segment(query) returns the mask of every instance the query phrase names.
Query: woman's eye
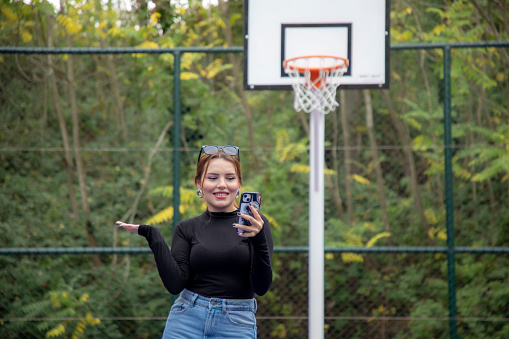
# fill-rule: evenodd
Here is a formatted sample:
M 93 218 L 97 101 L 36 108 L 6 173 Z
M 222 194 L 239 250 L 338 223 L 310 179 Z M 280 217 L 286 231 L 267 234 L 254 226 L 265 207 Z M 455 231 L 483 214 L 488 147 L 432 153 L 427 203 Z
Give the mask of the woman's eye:
M 227 180 L 232 181 L 236 179 L 235 177 L 228 177 Z
M 209 180 L 213 180 L 217 179 L 217 177 L 208 177 Z

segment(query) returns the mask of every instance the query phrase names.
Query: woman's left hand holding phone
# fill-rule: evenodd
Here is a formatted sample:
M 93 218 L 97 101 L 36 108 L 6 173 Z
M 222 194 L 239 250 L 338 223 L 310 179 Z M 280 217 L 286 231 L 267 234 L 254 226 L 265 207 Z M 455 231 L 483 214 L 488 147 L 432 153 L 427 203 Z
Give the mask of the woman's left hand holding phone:
M 121 227 L 132 233 L 138 234 L 138 229 L 140 225 L 138 224 L 131 224 L 125 223 L 121 221 L 117 221 L 116 224 L 119 227 Z

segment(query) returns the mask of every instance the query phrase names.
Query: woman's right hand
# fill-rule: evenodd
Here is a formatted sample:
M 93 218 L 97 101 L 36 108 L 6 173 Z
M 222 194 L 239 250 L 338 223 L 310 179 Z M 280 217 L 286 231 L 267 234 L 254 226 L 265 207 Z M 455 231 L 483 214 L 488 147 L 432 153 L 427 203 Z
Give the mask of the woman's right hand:
M 116 224 L 119 227 L 121 227 L 132 233 L 138 234 L 138 229 L 140 225 L 138 224 L 131 224 L 125 223 L 121 221 L 117 221 Z

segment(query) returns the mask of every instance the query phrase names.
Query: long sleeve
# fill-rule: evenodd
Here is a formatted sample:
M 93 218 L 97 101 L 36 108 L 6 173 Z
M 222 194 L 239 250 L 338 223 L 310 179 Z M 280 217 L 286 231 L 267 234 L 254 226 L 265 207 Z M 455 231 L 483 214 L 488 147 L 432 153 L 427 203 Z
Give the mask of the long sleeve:
M 171 253 L 168 246 L 158 228 L 150 225 L 140 225 L 138 233 L 146 238 L 155 260 L 159 275 L 166 289 L 172 294 L 179 294 L 185 287 L 190 275 L 189 260 L 189 255 L 190 247 L 177 228 L 174 234 L 172 242 L 172 248 Z
M 170 250 L 167 245 L 157 227 L 146 225 L 140 225 L 138 233 L 146 238 L 153 253 L 159 274 L 166 289 L 173 294 L 178 294 L 185 288 L 204 296 L 231 299 L 246 299 L 254 297 L 254 294 L 264 295 L 270 287 L 272 280 L 271 262 L 273 249 L 273 241 L 269 221 L 262 215 L 265 225 L 255 237 L 247 238 L 240 237 L 232 224 L 238 220 L 237 212 L 212 212 L 206 211 L 201 215 L 180 221 L 177 225 L 174 232 Z
M 250 240 L 253 247 L 253 256 L 251 274 L 251 278 L 253 290 L 257 295 L 262 296 L 269 290 L 272 282 L 272 270 L 271 265 L 273 250 L 273 240 L 269 222 L 263 215 L 264 227 L 257 235 Z

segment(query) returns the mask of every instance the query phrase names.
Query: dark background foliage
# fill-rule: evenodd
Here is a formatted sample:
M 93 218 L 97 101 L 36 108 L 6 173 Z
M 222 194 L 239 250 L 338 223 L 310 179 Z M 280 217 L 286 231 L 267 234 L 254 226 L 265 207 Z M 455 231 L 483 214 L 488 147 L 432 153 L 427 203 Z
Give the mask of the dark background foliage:
M 3 251 L 0 257 L 0 337 L 11 338 L 71 337 L 80 338 L 144 338 L 160 336 L 172 298 L 163 288 L 143 238 L 115 229 L 115 220 L 157 223 L 168 241 L 172 235 L 173 159 L 173 54 L 98 54 L 92 55 L 0 54 L 0 242 L 2 248 L 89 248 L 118 247 L 139 249 L 139 253 L 13 255 Z M 325 229 L 328 248 L 387 246 L 446 246 L 443 126 L 443 50 L 391 50 L 391 89 L 382 91 L 338 90 L 339 108 L 326 117 Z M 262 212 L 270 218 L 277 248 L 273 263 L 275 280 L 269 294 L 259 298 L 258 324 L 260 338 L 302 338 L 307 336 L 307 254 L 300 248 L 308 245 L 308 115 L 293 110 L 293 92 L 243 91 L 242 87 L 242 53 L 187 53 L 182 56 L 181 201 L 181 218 L 195 215 L 204 208 L 194 196 L 193 173 L 200 144 L 234 144 L 240 146 L 246 188 L 264 193 Z M 496 248 L 508 246 L 509 150 L 509 58 L 507 48 L 463 48 L 452 50 L 453 184 L 455 240 L 456 246 Z M 62 2 L 57 10 L 45 1 L 13 2 L 3 0 L 0 5 L 0 45 L 28 47 L 106 47 L 243 46 L 243 1 L 230 1 L 208 6 L 193 0 L 186 6 L 170 2 L 132 1 L 130 10 L 111 2 Z M 332 250 L 326 254 L 326 336 L 330 338 L 449 338 L 447 258 L 444 253 L 347 253 Z M 391 44 L 462 42 L 509 40 L 508 5 L 506 1 L 391 1 Z M 456 254 L 458 335 L 463 338 L 504 338 L 509 336 L 508 254 L 463 254 Z M 367 123 L 372 114 L 373 126 Z

